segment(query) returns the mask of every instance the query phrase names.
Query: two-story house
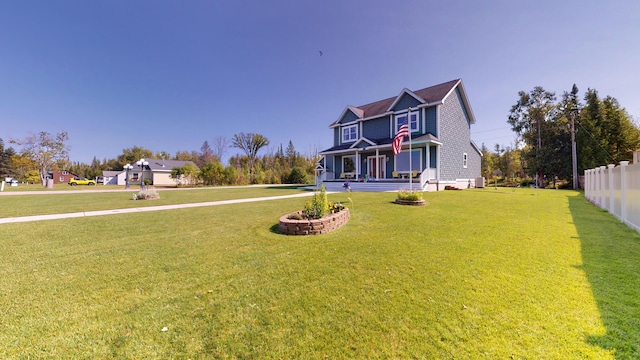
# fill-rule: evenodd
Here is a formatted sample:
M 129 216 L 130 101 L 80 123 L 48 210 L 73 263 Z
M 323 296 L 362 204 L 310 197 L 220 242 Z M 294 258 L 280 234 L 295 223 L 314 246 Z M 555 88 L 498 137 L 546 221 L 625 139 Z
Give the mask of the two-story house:
M 475 187 L 476 179 L 481 175 L 481 151 L 470 138 L 471 125 L 476 122 L 461 79 L 458 79 L 416 91 L 404 89 L 397 96 L 360 106 L 347 106 L 337 119 L 330 126 L 333 132 L 333 146 L 319 153 L 324 157 L 320 160 L 321 178 L 326 184 L 345 181 L 397 183 L 396 189 L 409 187 L 402 184 L 413 178 L 412 188 L 430 191 L 442 190 L 448 185 L 460 188 Z M 401 152 L 394 156 L 392 149 L 393 139 L 403 124 L 409 125 L 410 140 L 405 136 Z

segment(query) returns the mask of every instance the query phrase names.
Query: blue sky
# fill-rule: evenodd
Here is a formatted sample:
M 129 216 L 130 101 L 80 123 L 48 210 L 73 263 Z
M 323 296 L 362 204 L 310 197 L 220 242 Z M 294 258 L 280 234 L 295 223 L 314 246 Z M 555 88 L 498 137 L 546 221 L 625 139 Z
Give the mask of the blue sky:
M 541 86 L 559 96 L 576 82 L 582 96 L 588 88 L 596 88 L 601 96 L 614 95 L 635 119 L 640 120 L 640 1 L 383 1 L 377 0 L 279 1 L 179 1 L 22 1 L 0 0 L 0 137 L 6 141 L 42 131 L 69 132 L 70 160 L 88 163 L 93 159 L 116 158 L 125 147 L 142 146 L 155 152 L 198 151 L 204 142 L 242 132 L 261 133 L 271 141 L 271 151 L 291 141 L 303 155 L 332 146 L 331 124 L 348 105 L 361 105 L 398 95 L 404 87 L 415 90 L 462 77 L 477 123 L 472 128 L 472 137 L 478 145 L 511 144 L 514 138 L 506 122 L 510 107 L 517 101 L 517 92 Z M 228 156 L 239 152 L 229 149 Z

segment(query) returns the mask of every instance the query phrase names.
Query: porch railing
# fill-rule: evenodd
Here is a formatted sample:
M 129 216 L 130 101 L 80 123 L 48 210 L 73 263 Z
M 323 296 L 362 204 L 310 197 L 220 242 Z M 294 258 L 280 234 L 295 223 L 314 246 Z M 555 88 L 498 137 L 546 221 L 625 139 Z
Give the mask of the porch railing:
M 421 190 L 425 190 L 429 180 L 430 176 L 429 168 L 426 168 L 421 172 L 420 177 L 420 186 Z

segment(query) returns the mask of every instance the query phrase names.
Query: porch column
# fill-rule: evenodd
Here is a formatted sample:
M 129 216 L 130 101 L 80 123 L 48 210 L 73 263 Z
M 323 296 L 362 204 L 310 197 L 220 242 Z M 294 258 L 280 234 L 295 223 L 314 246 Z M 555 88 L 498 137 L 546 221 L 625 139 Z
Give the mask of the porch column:
M 355 180 L 357 181 L 359 177 L 360 171 L 361 165 L 360 167 L 361 158 L 360 160 L 360 155 L 358 151 L 356 151 L 356 169 Z
M 376 154 L 375 159 L 374 161 L 376 165 L 375 167 L 376 169 L 375 180 L 378 181 L 380 176 L 381 171 L 380 167 L 379 154 L 379 150 L 380 149 L 376 148 Z
M 430 174 L 430 143 L 427 143 L 426 150 L 426 159 L 427 177 L 429 181 L 431 179 Z
M 440 145 L 436 146 L 436 181 L 439 182 L 441 177 L 440 176 L 440 170 L 441 158 L 440 153 L 441 153 L 440 149 Z

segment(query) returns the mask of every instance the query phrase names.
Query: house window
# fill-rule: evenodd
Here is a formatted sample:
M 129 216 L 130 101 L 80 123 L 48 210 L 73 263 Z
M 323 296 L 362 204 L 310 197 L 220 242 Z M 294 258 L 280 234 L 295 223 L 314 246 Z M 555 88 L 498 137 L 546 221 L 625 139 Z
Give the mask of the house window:
M 346 156 L 342 157 L 342 162 L 343 172 L 351 174 L 351 173 L 355 173 L 356 169 L 356 165 L 355 160 L 356 162 L 356 157 L 357 156 L 354 155 L 350 156 Z
M 357 140 L 357 125 L 352 125 L 350 126 L 346 126 L 342 128 L 342 142 L 351 142 Z
M 64 181 L 65 183 L 65 179 L 64 176 L 60 176 L 59 178 L 59 182 L 63 183 Z
M 395 156 L 395 170 L 399 172 L 410 172 L 409 155 L 409 151 L 403 151 Z M 421 153 L 420 149 L 416 149 L 411 151 L 411 170 L 421 170 Z
M 411 112 L 409 115 L 411 120 L 410 123 L 410 128 L 411 132 L 418 131 L 418 112 Z M 398 132 L 399 128 L 403 125 L 407 124 L 407 113 L 399 115 L 396 116 L 396 124 L 394 134 Z
M 463 168 L 467 168 L 468 164 L 468 157 L 467 153 L 463 153 Z
M 62 175 L 68 175 L 68 171 L 62 171 Z M 63 181 L 65 180 L 60 180 Z

